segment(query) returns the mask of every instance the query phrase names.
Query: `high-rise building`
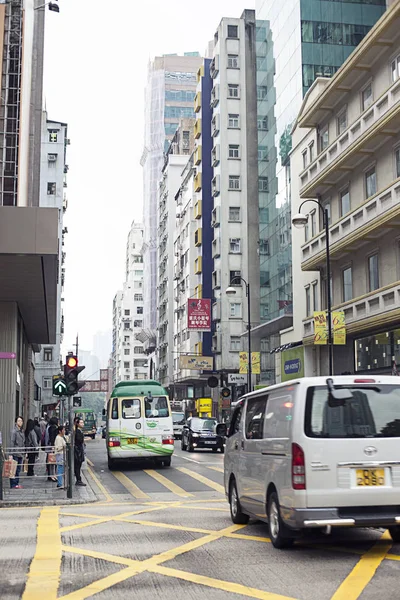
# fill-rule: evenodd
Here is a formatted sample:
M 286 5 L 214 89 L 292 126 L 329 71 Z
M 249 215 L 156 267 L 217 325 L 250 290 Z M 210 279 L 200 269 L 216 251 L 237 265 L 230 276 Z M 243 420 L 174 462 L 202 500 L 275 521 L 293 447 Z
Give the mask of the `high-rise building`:
M 113 302 L 113 312 L 112 355 L 111 359 L 113 372 L 113 385 L 124 380 L 145 379 L 147 374 L 147 360 L 144 354 L 143 344 L 135 337 L 143 330 L 143 314 L 144 310 L 143 293 L 143 257 L 141 252 L 143 241 L 143 225 L 133 222 L 127 239 L 126 254 L 126 267 L 125 280 L 122 291 L 118 291 Z
M 62 343 L 64 330 L 64 318 L 62 312 L 62 295 L 65 279 L 65 237 L 68 233 L 67 228 L 63 226 L 64 215 L 67 208 L 67 202 L 65 189 L 68 166 L 66 160 L 66 154 L 69 143 L 67 124 L 60 122 L 49 120 L 46 111 L 43 111 L 42 120 L 41 163 L 40 180 L 40 206 L 57 208 L 58 214 L 59 272 L 57 287 L 57 304 L 56 337 L 55 344 L 43 344 L 39 352 L 35 357 L 35 382 L 41 389 L 41 404 L 42 410 L 47 412 L 54 408 L 55 400 L 52 394 L 52 377 L 60 372 L 60 365 L 61 361 L 60 348 Z
M 158 251 L 157 232 L 158 224 L 157 220 L 159 183 L 164 162 L 164 155 L 179 124 L 179 118 L 194 117 L 193 104 L 196 87 L 196 73 L 202 61 L 198 53 L 188 53 L 183 56 L 169 55 L 157 57 L 149 64 L 147 85 L 145 95 L 145 118 L 144 149 L 141 161 L 143 167 L 144 187 L 143 197 L 144 211 L 143 215 L 144 229 L 143 253 L 145 274 L 144 283 L 145 308 L 144 319 L 146 346 L 149 353 L 155 350 L 157 313 L 157 277 L 158 273 L 157 256 Z
M 292 147 L 291 132 L 296 116 L 301 106 L 304 95 L 318 76 L 329 77 L 334 74 L 384 12 L 386 0 L 327 1 L 323 0 L 288 0 L 281 4 L 273 0 L 258 0 L 256 4 L 257 24 L 257 44 L 258 160 L 260 222 L 260 308 L 262 325 L 253 332 L 254 339 L 260 341 L 262 353 L 261 360 L 262 380 L 268 383 L 274 383 L 276 374 L 275 364 L 276 350 L 280 348 L 280 331 L 292 326 L 293 320 L 292 301 L 291 194 L 290 152 Z M 310 150 L 315 155 L 316 149 Z
M 58 312 L 57 292 L 59 247 L 58 233 L 59 227 L 58 208 L 40 206 L 40 170 L 42 118 L 43 52 L 45 10 L 34 11 L 34 2 L 10 1 L 0 3 L 0 34 L 2 41 L 2 50 L 0 58 L 1 86 L 0 105 L 0 347 L 7 357 L 0 360 L 0 425 L 5 445 L 9 443 L 10 430 L 16 416 L 22 412 L 26 419 L 39 406 L 33 402 L 35 391 L 33 368 L 33 354 L 40 346 L 56 343 Z

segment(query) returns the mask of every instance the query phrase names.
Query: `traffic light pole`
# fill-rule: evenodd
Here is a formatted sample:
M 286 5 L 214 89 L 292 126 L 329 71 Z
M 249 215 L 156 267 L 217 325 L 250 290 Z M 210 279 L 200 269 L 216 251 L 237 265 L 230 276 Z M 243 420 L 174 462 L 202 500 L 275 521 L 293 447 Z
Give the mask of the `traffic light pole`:
M 67 498 L 72 499 L 73 479 L 74 455 L 74 434 L 73 421 L 72 402 L 72 398 L 71 396 L 68 397 L 69 429 L 69 440 L 68 473 Z

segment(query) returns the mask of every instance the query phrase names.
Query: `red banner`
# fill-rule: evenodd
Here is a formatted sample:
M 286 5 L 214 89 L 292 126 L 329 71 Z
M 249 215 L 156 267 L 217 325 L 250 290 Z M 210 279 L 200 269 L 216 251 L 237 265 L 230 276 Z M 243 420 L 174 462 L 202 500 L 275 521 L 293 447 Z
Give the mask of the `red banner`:
M 188 299 L 188 330 L 205 331 L 211 331 L 211 299 Z

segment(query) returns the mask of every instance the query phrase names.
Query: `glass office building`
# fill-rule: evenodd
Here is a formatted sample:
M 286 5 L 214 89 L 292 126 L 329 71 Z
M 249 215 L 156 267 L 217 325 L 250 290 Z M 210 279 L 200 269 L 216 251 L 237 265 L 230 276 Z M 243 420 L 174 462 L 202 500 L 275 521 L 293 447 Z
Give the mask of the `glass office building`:
M 280 345 L 280 331 L 291 326 L 292 322 L 291 209 L 291 181 L 290 166 L 291 130 L 305 94 L 318 76 L 329 77 L 335 73 L 384 12 L 386 8 L 386 0 L 287 0 L 280 2 L 273 0 L 258 0 L 256 4 L 257 24 L 257 77 L 258 123 L 259 204 L 260 236 L 259 240 L 261 325 L 255 333 L 261 342 L 261 380 L 272 384 L 275 379 L 275 351 Z

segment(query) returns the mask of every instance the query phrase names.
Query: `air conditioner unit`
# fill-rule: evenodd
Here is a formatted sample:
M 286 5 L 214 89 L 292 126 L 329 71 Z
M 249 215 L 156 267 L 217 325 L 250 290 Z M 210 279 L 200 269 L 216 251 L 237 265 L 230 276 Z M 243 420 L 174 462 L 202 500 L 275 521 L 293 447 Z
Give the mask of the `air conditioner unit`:
M 48 154 L 48 162 L 56 162 L 57 160 L 57 154 Z

